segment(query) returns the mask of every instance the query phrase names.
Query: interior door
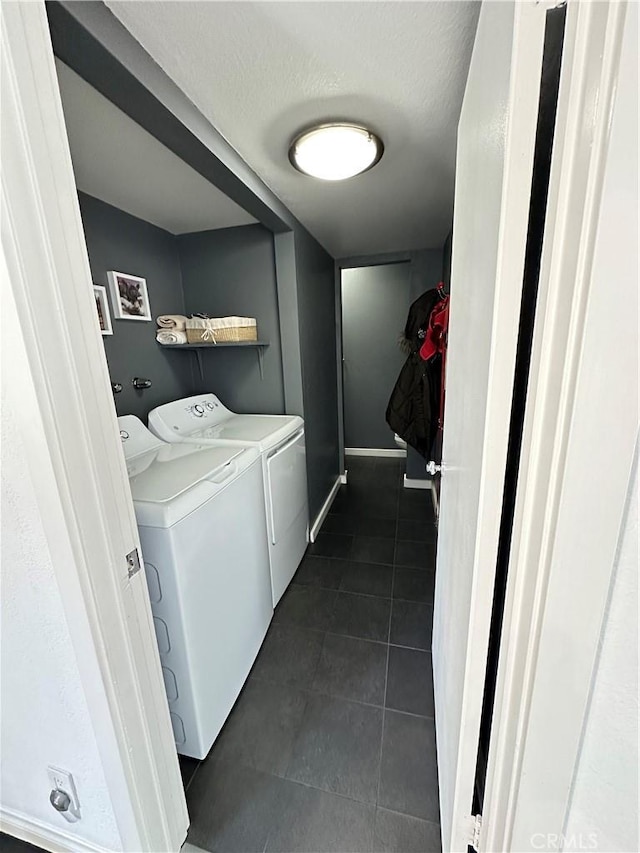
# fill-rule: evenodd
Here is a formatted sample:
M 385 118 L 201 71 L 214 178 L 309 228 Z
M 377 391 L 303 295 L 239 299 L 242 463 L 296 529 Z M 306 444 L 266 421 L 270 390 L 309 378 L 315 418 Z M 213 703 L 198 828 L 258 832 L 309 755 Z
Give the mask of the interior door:
M 443 850 L 466 851 L 470 838 L 472 804 L 509 430 L 522 287 L 547 4 L 483 3 L 459 126 L 458 139 L 446 399 L 433 641 L 434 682 Z

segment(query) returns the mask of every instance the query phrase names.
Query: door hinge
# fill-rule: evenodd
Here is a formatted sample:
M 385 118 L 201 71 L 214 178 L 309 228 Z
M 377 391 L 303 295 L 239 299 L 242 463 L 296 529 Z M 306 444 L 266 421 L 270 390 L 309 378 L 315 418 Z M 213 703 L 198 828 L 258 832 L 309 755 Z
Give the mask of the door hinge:
M 467 830 L 467 844 L 476 851 L 479 851 L 480 838 L 482 823 L 482 815 L 478 814 L 479 815 L 471 815 L 466 818 Z
M 141 566 L 141 562 L 136 548 L 126 555 L 128 571 L 128 578 L 130 579 L 140 570 Z

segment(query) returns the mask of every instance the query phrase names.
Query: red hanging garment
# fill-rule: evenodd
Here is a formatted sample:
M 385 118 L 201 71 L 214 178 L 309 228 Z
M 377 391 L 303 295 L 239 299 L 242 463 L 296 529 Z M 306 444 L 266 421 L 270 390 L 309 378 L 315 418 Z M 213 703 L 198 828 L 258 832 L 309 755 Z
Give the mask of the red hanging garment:
M 449 312 L 449 296 L 445 295 L 440 284 L 438 289 L 443 293 L 442 299 L 434 306 L 429 319 L 424 341 L 420 349 L 420 356 L 425 362 L 440 354 L 441 360 L 440 405 L 439 409 L 438 429 L 443 430 L 445 382 L 446 352 Z
M 446 347 L 446 337 L 448 326 L 449 304 L 449 297 L 445 295 L 441 301 L 436 304 L 431 313 L 426 331 L 425 338 L 420 350 L 420 357 L 425 361 L 429 360 L 439 353 L 443 355 Z

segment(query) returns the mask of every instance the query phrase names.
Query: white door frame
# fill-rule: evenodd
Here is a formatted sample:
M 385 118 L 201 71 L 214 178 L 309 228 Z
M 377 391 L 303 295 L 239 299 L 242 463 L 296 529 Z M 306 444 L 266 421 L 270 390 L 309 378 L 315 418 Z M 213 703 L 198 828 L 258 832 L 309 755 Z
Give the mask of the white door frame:
M 603 186 L 609 165 L 607 160 L 626 4 L 569 2 L 550 188 L 511 553 L 480 845 L 480 851 L 560 850 L 603 622 L 638 431 L 637 181 L 626 199 L 620 191 L 608 212 L 610 222 L 600 221 Z M 603 346 L 593 320 L 597 302 L 612 287 L 615 345 Z M 621 163 L 617 182 L 632 181 L 628 163 Z M 617 270 L 612 240 L 620 239 Z M 599 261 L 598 251 L 605 252 L 607 269 Z
M 626 3 L 585 3 L 569 0 L 544 242 L 517 497 L 482 823 L 478 841 L 479 851 L 560 850 L 613 568 L 620 523 L 623 516 L 638 427 L 637 375 L 637 229 L 633 239 L 633 203 L 610 210 L 611 221 L 625 220 L 626 252 L 615 271 L 609 256 L 610 275 L 624 282 L 624 315 L 616 319 L 617 344 L 604 352 L 598 330 L 593 327 L 593 300 L 609 286 L 614 307 L 616 284 L 594 261 L 625 13 Z M 464 850 L 474 825 L 467 821 L 473 768 L 458 766 L 456 798 L 451 823 L 451 850 Z M 475 600 L 475 618 L 490 605 Z M 472 712 L 465 710 L 465 726 L 476 725 Z M 604 443 L 602 464 L 598 465 L 599 435 Z M 601 352 L 602 362 L 594 369 L 593 352 Z M 540 11 L 558 4 L 540 3 Z M 637 185 L 634 216 L 637 228 Z
M 140 547 L 101 337 L 96 320 L 91 278 L 44 3 L 2 3 L 2 247 L 8 273 L 8 301 L 14 305 L 33 390 L 21 422 L 28 438 L 42 521 L 70 631 L 124 850 L 137 851 L 178 851 L 186 835 L 188 818 L 161 672 L 147 590 L 142 570 L 129 579 L 126 554 Z M 50 839 L 3 813 L 4 830 L 53 849 L 65 849 L 60 837 Z
M 549 2 L 488 3 L 481 11 L 478 34 L 470 71 L 471 87 L 483 81 L 486 93 L 496 78 L 501 81 L 491 120 L 499 130 L 489 125 L 485 107 L 478 107 L 475 88 L 467 89 L 461 118 L 457 181 L 465 174 L 461 159 L 483 147 L 485 134 L 499 134 L 500 142 L 492 141 L 492 160 L 488 165 L 501 174 L 500 199 L 491 201 L 494 233 L 487 233 L 491 241 L 473 244 L 455 229 L 470 227 L 463 204 L 454 213 L 451 319 L 447 379 L 461 387 L 466 377 L 462 370 L 454 377 L 454 356 L 470 345 L 464 336 L 456 340 L 454 325 L 457 304 L 461 329 L 471 322 L 469 303 L 463 290 L 474 288 L 472 247 L 477 256 L 483 288 L 475 293 L 493 294 L 485 339 L 486 351 L 479 357 L 486 361 L 486 396 L 467 384 L 456 399 L 450 392 L 446 396 L 440 503 L 439 536 L 432 646 L 443 849 L 464 853 L 474 835 L 472 807 L 500 529 L 527 238 L 547 11 L 557 4 Z M 479 447 L 467 452 L 451 428 L 455 420 L 478 423 Z M 478 218 L 486 207 L 479 180 L 467 194 Z M 464 409 L 483 405 L 480 418 L 477 410 L 465 416 Z M 473 517 L 470 494 L 478 507 Z M 459 184 L 456 192 L 465 193 L 465 187 Z

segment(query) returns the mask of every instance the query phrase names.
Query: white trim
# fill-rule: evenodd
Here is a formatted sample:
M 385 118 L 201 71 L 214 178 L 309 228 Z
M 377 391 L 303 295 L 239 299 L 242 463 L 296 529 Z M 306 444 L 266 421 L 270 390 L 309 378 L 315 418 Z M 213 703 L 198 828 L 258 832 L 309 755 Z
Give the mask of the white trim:
M 63 830 L 43 824 L 39 821 L 4 807 L 0 811 L 0 831 L 40 848 L 51 851 L 51 853 L 109 853 L 108 849 L 91 843 Z
M 432 502 L 436 524 L 437 526 L 439 519 L 439 502 L 438 495 L 434 481 L 431 481 Z
M 340 483 L 344 485 L 346 485 L 348 481 L 348 471 L 349 470 L 345 469 L 344 473 L 340 474 Z
M 310 530 L 309 537 L 311 543 L 315 542 L 321 526 L 329 512 L 332 504 L 336 497 L 342 483 L 341 480 L 341 476 L 338 476 L 329 494 L 315 520 Z
M 342 294 L 342 270 L 338 261 L 334 261 L 334 292 L 336 335 L 336 385 L 338 405 L 338 443 L 340 467 L 345 468 L 345 450 L 344 445 L 345 441 L 344 418 L 344 384 L 343 367 L 344 363 L 343 350 Z
M 617 380 L 606 383 L 608 396 L 618 395 L 616 402 L 592 395 L 587 406 L 576 408 L 580 367 L 587 353 L 600 350 L 598 339 L 585 339 L 595 240 L 605 168 L 625 4 L 569 3 L 543 256 L 509 572 L 483 818 L 482 851 L 530 849 L 534 833 L 561 838 L 600 632 L 633 451 L 635 408 L 632 389 L 638 380 L 625 382 L 620 361 L 637 335 L 637 317 L 626 317 L 626 330 L 619 339 L 625 344 L 602 350 L 597 373 Z M 590 504 L 593 499 L 587 488 L 593 445 L 579 446 L 576 434 L 585 423 L 595 424 L 595 435 L 610 431 L 612 411 L 616 436 L 598 473 L 598 523 L 590 527 L 581 500 Z M 582 533 L 576 535 L 570 519 L 577 516 Z M 580 643 L 566 643 L 566 638 L 578 638 Z
M 403 487 L 407 489 L 428 490 L 432 489 L 432 479 L 426 479 L 408 478 L 406 474 L 403 475 Z
M 384 457 L 405 458 L 407 454 L 405 450 L 399 449 L 373 448 L 361 448 L 347 447 L 345 450 L 345 456 L 376 457 Z

